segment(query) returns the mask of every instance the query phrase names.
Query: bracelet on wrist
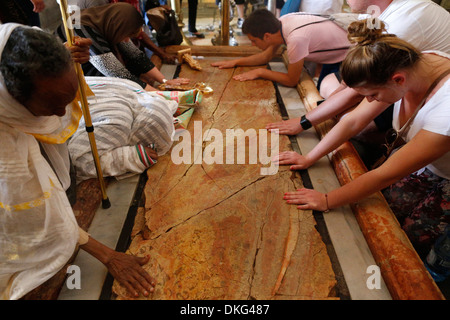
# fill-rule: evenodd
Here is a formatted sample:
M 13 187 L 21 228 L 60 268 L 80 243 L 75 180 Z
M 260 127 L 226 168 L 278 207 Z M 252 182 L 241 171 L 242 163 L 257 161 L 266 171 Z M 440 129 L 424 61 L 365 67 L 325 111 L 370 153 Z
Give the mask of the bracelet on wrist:
M 310 121 L 306 118 L 306 115 L 304 115 L 301 117 L 300 124 L 303 130 L 307 130 L 312 127 L 312 125 Z
M 328 203 L 328 194 L 325 194 L 326 206 L 326 210 L 322 212 L 326 213 L 330 211 Z

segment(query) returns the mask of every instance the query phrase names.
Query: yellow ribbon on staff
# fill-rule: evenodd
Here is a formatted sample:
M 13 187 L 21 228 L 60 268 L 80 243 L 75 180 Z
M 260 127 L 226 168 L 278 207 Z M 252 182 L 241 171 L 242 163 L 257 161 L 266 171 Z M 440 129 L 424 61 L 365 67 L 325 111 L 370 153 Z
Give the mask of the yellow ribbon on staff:
M 78 128 L 80 120 L 83 114 L 82 108 L 83 99 L 82 90 L 85 96 L 94 96 L 93 92 L 87 84 L 85 80 L 83 72 L 78 63 L 76 70 L 79 75 L 78 79 L 79 87 L 75 98 L 70 105 L 71 109 L 67 111 L 70 113 L 70 119 L 66 120 L 67 122 L 62 130 L 49 134 L 35 134 L 31 133 L 36 139 L 42 142 L 52 144 L 61 144 L 67 141 L 75 132 Z M 67 15 L 63 17 L 64 22 L 64 26 L 66 29 L 66 34 L 68 41 L 68 45 L 71 46 L 73 39 L 73 34 L 69 28 L 68 24 L 72 25 L 70 20 L 68 22 Z M 64 0 L 60 8 L 64 10 L 68 7 Z
M 90 144 L 100 186 L 102 193 L 102 204 L 103 208 L 109 208 L 111 204 L 106 193 L 106 186 L 104 180 L 97 148 L 94 134 L 94 130 L 89 110 L 87 98 L 88 94 L 93 94 L 89 87 L 87 86 L 82 69 L 79 63 L 74 63 L 78 78 L 79 88 L 76 101 L 77 106 L 81 106 L 83 113 Z M 73 45 L 73 38 L 74 40 L 72 22 L 69 18 L 68 11 L 67 0 L 58 0 L 60 8 L 67 39 L 70 45 Z

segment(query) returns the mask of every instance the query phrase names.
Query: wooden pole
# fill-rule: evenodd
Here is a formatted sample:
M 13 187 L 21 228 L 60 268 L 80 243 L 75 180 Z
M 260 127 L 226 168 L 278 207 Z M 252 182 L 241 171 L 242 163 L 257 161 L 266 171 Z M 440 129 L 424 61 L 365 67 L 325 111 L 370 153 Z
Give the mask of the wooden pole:
M 228 0 L 222 0 L 222 12 L 221 33 L 221 45 L 229 45 L 229 41 L 230 29 L 229 25 L 230 19 L 230 1 Z
M 86 129 L 89 139 L 99 182 L 102 194 L 102 207 L 106 209 L 110 207 L 111 205 L 106 192 L 106 187 L 103 176 L 94 134 L 94 127 L 93 127 L 87 100 L 84 75 L 80 63 L 74 63 L 78 78 L 79 88 L 79 95 L 81 99 L 81 105 L 85 122 Z M 67 40 L 70 45 L 73 45 L 74 41 L 73 30 L 71 20 L 69 20 L 67 0 L 58 0 L 60 6 L 62 18 Z

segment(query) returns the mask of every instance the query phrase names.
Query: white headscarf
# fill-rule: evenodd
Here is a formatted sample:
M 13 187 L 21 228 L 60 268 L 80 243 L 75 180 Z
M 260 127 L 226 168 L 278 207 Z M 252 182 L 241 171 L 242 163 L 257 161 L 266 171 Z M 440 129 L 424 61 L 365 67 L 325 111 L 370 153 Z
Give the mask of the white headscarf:
M 0 75 L 0 111 L 2 115 L 2 121 L 24 132 L 32 134 L 39 140 L 48 143 L 63 143 L 74 133 L 78 126 L 78 123 L 81 113 L 79 106 L 75 103 L 67 105 L 68 111 L 64 117 L 55 116 L 42 116 L 38 117 L 34 116 L 23 106 L 18 102 L 7 92 L 4 83 L 3 75 Z M 28 27 L 13 23 L 0 25 L 0 50 L 2 52 L 13 30 L 18 27 Z M 72 129 L 73 119 L 78 117 L 75 123 L 76 127 Z M 72 113 L 75 109 L 75 115 Z
M 55 116 L 35 116 L 9 94 L 5 87 L 3 76 L 0 73 L 0 107 L 1 121 L 23 132 L 30 134 L 43 143 L 42 145 L 51 160 L 53 167 L 65 189 L 69 188 L 70 182 L 69 170 L 70 166 L 67 150 L 62 145 L 77 129 L 82 113 L 79 105 L 76 100 L 66 107 L 66 113 L 63 117 Z M 1 54 L 13 30 L 18 27 L 29 27 L 14 23 L 8 23 L 0 26 L 0 52 Z
M 78 226 L 64 189 L 59 180 L 65 185 L 70 181 L 68 167 L 68 152 L 64 143 L 77 128 L 81 112 L 77 103 L 68 105 L 65 117 L 37 117 L 33 115 L 7 92 L 2 75 L 0 75 L 0 138 L 2 146 L 0 150 L 0 299 L 18 299 L 47 280 L 62 268 L 74 252 L 79 236 Z M 13 30 L 21 25 L 8 23 L 0 26 L 0 57 Z M 58 176 L 41 154 L 37 139 L 44 142 L 45 148 Z

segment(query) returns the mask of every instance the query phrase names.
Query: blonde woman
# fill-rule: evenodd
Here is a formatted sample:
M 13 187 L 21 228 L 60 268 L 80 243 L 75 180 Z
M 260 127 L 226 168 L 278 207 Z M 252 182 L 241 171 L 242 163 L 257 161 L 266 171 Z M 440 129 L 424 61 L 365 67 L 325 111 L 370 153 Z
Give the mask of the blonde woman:
M 295 155 L 295 166 L 291 169 L 304 169 L 312 165 L 322 157 L 359 132 L 385 108 L 394 103 L 393 129 L 399 130 L 406 124 L 405 132 L 402 137 L 406 144 L 395 152 L 378 168 L 368 172 L 344 186 L 325 194 L 313 190 L 303 189 L 286 193 L 285 198 L 288 203 L 295 204 L 302 209 L 327 210 L 358 201 L 377 191 L 385 189 L 384 193 L 394 212 L 414 245 L 421 248 L 426 252 L 439 234 L 443 232 L 450 219 L 449 201 L 450 197 L 450 109 L 448 105 L 450 98 L 450 55 L 440 52 L 419 52 L 415 47 L 391 34 L 383 33 L 381 29 L 369 29 L 366 21 L 359 21 L 351 24 L 349 28 L 349 40 L 355 44 L 344 61 L 341 69 L 343 81 L 350 87 L 365 97 L 366 102 L 377 100 L 385 103 L 383 108 L 375 107 L 369 103 L 361 104 L 340 121 L 308 155 Z M 291 163 L 284 160 L 281 154 L 278 159 L 280 164 Z

